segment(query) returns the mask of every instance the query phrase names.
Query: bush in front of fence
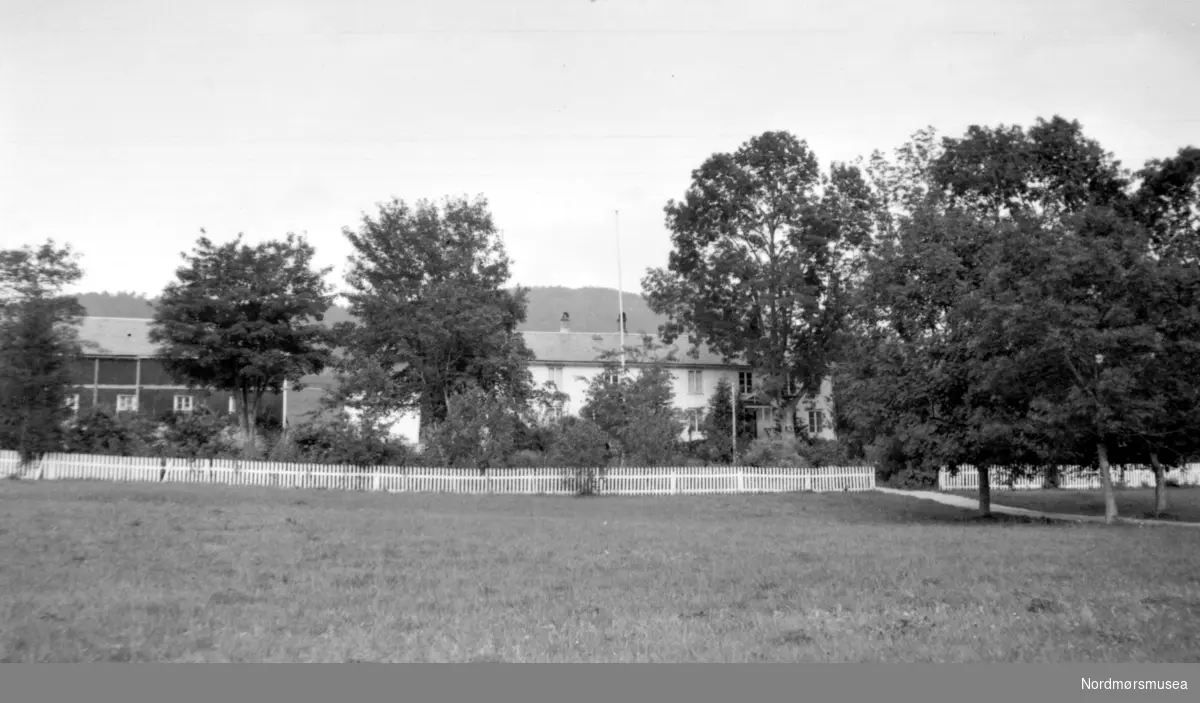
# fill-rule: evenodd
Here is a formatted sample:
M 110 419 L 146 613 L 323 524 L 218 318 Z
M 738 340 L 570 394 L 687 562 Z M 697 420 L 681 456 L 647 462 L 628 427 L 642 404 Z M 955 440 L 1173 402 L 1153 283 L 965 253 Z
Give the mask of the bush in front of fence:
M 400 439 L 388 437 L 354 422 L 342 412 L 324 411 L 280 433 L 267 455 L 268 460 L 276 462 L 293 462 L 311 464 L 343 465 L 359 467 L 411 465 L 416 463 L 416 451 Z
M 772 437 L 754 440 L 745 451 L 740 454 L 741 463 L 747 466 L 760 467 L 804 467 L 812 465 L 809 459 L 801 455 L 799 444 L 796 440 L 780 437 Z
M 69 424 L 64 433 L 63 450 L 69 453 L 117 456 L 131 456 L 185 458 L 238 458 L 240 451 L 239 444 L 229 431 L 231 427 L 230 419 L 203 409 L 190 413 L 165 413 L 156 418 L 124 412 L 113 415 L 103 409 L 97 408 L 82 413 Z
M 63 448 L 66 452 L 80 454 L 146 456 L 152 454 L 160 429 L 160 424 L 147 417 L 134 414 L 123 413 L 114 417 L 100 408 L 82 412 L 66 427 L 63 438 Z
M 620 444 L 605 432 L 595 423 L 587 419 L 570 417 L 560 422 L 551 436 L 552 443 L 546 458 L 551 466 L 564 468 L 563 482 L 567 489 L 578 495 L 584 496 L 597 494 L 602 474 L 600 467 L 605 467 L 620 455 Z

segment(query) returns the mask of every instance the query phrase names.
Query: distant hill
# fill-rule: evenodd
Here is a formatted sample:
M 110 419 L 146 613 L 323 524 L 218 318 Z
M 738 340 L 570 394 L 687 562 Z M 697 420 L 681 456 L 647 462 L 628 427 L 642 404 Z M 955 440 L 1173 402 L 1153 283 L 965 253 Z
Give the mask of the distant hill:
M 558 331 L 563 311 L 570 314 L 572 332 L 610 332 L 617 331 L 618 303 L 616 290 L 607 288 L 536 287 L 529 290 L 526 322 L 518 329 L 532 331 Z M 152 318 L 154 299 L 136 293 L 120 292 L 114 293 L 82 293 L 77 298 L 89 316 L 107 317 Z M 655 333 L 666 318 L 654 314 L 640 295 L 627 292 L 622 297 L 630 333 Z M 351 319 L 346 307 L 334 306 L 326 314 L 324 322 L 330 325 Z

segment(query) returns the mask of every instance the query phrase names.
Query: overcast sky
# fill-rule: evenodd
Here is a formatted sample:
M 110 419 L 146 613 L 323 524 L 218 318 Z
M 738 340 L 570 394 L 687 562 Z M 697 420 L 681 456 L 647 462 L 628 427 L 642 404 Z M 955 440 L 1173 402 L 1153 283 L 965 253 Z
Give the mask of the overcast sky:
M 1030 123 L 1056 113 L 1076 120 L 1129 167 L 1200 142 L 1200 4 L 1193 0 L 1026 0 L 982 3 L 971 0 L 533 0 L 164 2 L 112 0 L 0 0 L 0 248 L 39 243 L 49 237 L 74 245 L 87 272 L 78 290 L 160 292 L 203 227 L 219 242 L 244 232 L 249 242 L 306 232 L 339 287 L 349 249 L 340 233 L 385 200 L 484 194 L 514 260 L 514 281 L 525 285 L 616 286 L 615 210 L 619 210 L 625 288 L 636 291 L 647 267 L 665 265 L 670 246 L 662 210 L 668 199 L 682 196 L 692 170 L 714 152 L 729 151 L 764 130 L 787 130 L 808 141 L 824 164 L 897 147 L 925 124 L 955 135 L 971 124 Z

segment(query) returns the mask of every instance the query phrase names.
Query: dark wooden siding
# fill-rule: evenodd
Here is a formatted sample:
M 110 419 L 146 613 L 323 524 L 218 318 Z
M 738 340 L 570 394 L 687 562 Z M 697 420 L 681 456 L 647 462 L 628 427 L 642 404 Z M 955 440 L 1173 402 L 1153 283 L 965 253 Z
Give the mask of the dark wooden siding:
M 135 385 L 137 378 L 136 359 L 106 359 L 102 358 L 99 362 L 99 385 Z
M 91 385 L 94 380 L 95 363 L 94 358 L 85 358 L 87 357 L 74 360 L 71 365 L 71 373 L 72 383 L 80 385 Z
M 211 409 L 216 409 L 211 407 L 211 398 L 204 391 L 197 389 L 193 390 L 185 389 L 142 389 L 140 396 L 140 413 L 152 417 L 157 417 L 174 410 L 174 396 L 179 395 L 189 395 L 193 397 L 193 406 L 197 409 L 208 403 Z
M 184 385 L 183 383 L 171 377 L 164 368 L 162 362 L 156 359 L 141 359 L 141 385 Z
M 79 394 L 79 411 L 82 412 L 91 409 L 93 405 L 93 388 L 89 385 L 87 386 L 73 386 L 67 392 L 68 395 Z
M 79 368 L 75 371 L 76 383 L 69 392 L 80 395 L 80 411 L 96 408 L 111 414 L 116 412 L 117 395 L 137 395 L 139 414 L 153 418 L 174 410 L 174 398 L 177 394 L 194 396 L 193 407 L 197 409 L 203 406 L 218 414 L 228 414 L 230 393 L 218 391 L 212 392 L 201 389 L 189 389 L 169 378 L 158 360 L 142 359 L 141 389 L 136 384 L 136 368 L 132 359 L 100 359 L 101 372 L 100 385 L 119 385 L 124 387 L 92 389 L 92 371 L 83 379 L 84 364 L 94 369 L 94 359 L 79 360 Z M 291 423 L 303 421 L 303 415 L 317 408 L 318 402 L 325 390 L 309 387 L 302 391 L 290 392 L 288 396 L 288 412 Z M 259 417 L 278 420 L 282 414 L 282 395 L 267 392 L 260 402 Z M 175 385 L 179 387 L 162 389 L 146 389 L 145 385 Z
M 106 389 L 102 388 L 98 390 L 96 407 L 110 414 L 115 412 L 116 408 L 116 400 L 118 395 L 133 395 L 135 390 L 131 387 L 127 389 Z M 82 406 L 82 396 L 81 398 L 81 408 Z

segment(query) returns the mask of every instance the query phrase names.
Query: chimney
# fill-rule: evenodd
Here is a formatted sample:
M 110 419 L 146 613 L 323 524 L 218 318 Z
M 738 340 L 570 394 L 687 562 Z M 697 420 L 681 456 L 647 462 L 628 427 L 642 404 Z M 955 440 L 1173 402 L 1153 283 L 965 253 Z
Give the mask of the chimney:
M 560 320 L 560 333 L 566 333 L 570 332 L 570 320 L 568 312 L 564 312 Z
M 628 333 L 627 326 L 627 316 L 623 311 L 618 319 L 618 331 L 621 332 Z

